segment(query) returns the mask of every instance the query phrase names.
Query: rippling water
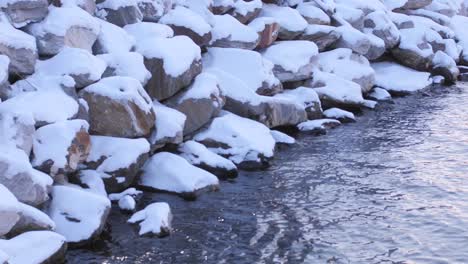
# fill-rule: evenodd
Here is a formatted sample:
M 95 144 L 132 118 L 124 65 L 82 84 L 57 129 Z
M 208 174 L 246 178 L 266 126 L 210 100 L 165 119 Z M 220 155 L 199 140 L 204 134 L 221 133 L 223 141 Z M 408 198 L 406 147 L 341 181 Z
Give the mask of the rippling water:
M 424 93 L 395 100 L 395 104 L 383 104 L 375 111 L 365 111 L 356 123 L 342 126 L 321 137 L 300 136 L 295 146 L 279 151 L 272 167 L 266 171 L 241 174 L 234 182 L 223 182 L 219 192 L 204 194 L 195 202 L 187 202 L 168 194 L 147 194 L 140 203 L 141 208 L 153 201 L 167 201 L 173 210 L 175 231 L 171 236 L 162 239 L 138 237 L 133 229 L 124 222 L 130 217 L 114 209 L 111 216 L 112 237 L 108 242 L 93 250 L 73 250 L 69 252 L 68 263 L 438 263 L 468 263 L 468 87 L 461 85 L 451 88 L 436 88 Z

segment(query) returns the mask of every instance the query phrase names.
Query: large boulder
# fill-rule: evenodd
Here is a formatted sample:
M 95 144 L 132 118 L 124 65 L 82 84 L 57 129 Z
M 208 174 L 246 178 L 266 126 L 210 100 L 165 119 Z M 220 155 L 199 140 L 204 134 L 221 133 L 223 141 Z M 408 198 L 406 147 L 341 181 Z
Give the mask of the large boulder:
M 316 91 L 308 87 L 297 87 L 299 88 L 284 91 L 274 96 L 276 98 L 288 100 L 293 102 L 299 105 L 299 108 L 304 108 L 307 114 L 307 119 L 311 120 L 312 119 L 318 119 L 322 117 L 323 113 L 320 100 L 318 95 Z
M 174 154 L 166 152 L 159 152 L 151 157 L 144 166 L 139 181 L 139 185 L 145 188 L 161 191 L 176 193 L 186 198 L 195 198 L 198 192 L 204 189 L 210 189 L 217 190 L 219 182 L 216 176 L 192 165 L 183 158 Z
M 103 20 L 98 20 L 101 26 L 101 30 L 98 36 L 96 41 L 93 46 L 93 54 L 115 53 L 119 53 L 128 52 L 132 49 L 135 44 L 135 38 L 128 33 L 122 28 L 111 23 L 107 22 Z
M 156 99 L 153 103 L 155 114 L 156 112 L 156 128 L 149 139 L 151 146 L 152 151 L 153 151 L 166 145 L 167 144 L 180 144 L 183 140 L 183 132 L 185 124 L 187 118 L 184 114 L 174 109 L 161 104 Z
M 369 14 L 365 17 L 364 22 L 364 27 L 363 32 L 367 34 L 372 34 L 378 37 L 384 41 L 386 49 L 390 49 L 394 47 L 399 44 L 400 38 L 400 34 L 397 27 L 391 20 L 388 14 L 382 11 L 377 11 Z
M 152 106 L 152 102 L 138 80 L 130 77 L 107 77 L 94 84 L 87 87 L 80 92 L 80 97 L 84 99 L 88 103 L 89 109 L 89 116 L 90 130 L 93 134 L 120 137 L 135 137 L 148 136 L 151 132 L 154 126 L 155 115 Z
M 225 98 L 221 94 L 217 78 L 213 75 L 208 73 L 202 73 L 196 77 L 192 85 L 186 91 L 175 96 L 168 100 L 167 105 L 181 112 L 187 117 L 183 132 L 184 135 L 188 135 L 196 131 L 212 120 L 211 119 L 219 114 L 225 102 Z M 164 130 L 164 127 L 159 128 Z
M 204 54 L 203 59 L 203 66 L 206 70 L 212 68 L 221 70 L 231 75 L 244 81 L 251 90 L 261 95 L 273 95 L 283 90 L 280 80 L 273 75 L 273 65 L 269 60 L 265 59 L 257 52 L 248 50 L 229 48 L 209 48 L 207 53 Z M 242 62 L 242 66 L 232 62 L 234 61 L 238 61 Z
M 371 34 L 365 34 L 358 30 L 348 25 L 344 25 L 337 28 L 338 32 L 341 34 L 341 38 L 334 44 L 335 48 L 348 48 L 352 50 L 356 53 L 366 56 L 370 60 L 374 60 L 382 56 L 385 52 L 385 42 L 381 39 Z
M 279 38 L 285 40 L 291 40 L 302 34 L 306 27 L 308 23 L 301 15 L 297 10 L 286 6 L 280 6 L 272 4 L 264 4 L 262 10 L 259 15 L 263 17 L 272 17 L 280 24 Z
M 256 48 L 260 40 L 258 33 L 252 28 L 241 23 L 236 19 L 230 15 L 226 14 L 224 15 L 214 15 L 211 22 L 212 26 L 212 38 L 209 44 L 210 47 L 233 48 L 247 49 L 251 50 Z
M 32 22 L 37 22 L 43 19 L 47 15 L 48 11 L 48 6 L 49 4 L 47 0 L 10 0 L 6 1 L 2 1 L 0 4 L 0 9 L 2 9 L 14 26 L 18 28 L 22 27 Z
M 48 200 L 48 192 L 53 181 L 51 177 L 37 170 L 33 169 L 29 161 L 29 157 L 21 150 L 13 148 L 2 146 L 2 151 L 0 151 L 0 184 L 2 184 L 12 192 L 18 200 L 24 203 L 35 206 L 41 205 L 43 203 Z
M 92 53 L 92 47 L 100 31 L 100 25 L 96 19 L 88 13 L 82 9 L 74 6 L 57 8 L 57 7 L 50 6 L 48 16 L 43 20 L 37 23 L 31 24 L 25 29 L 37 39 L 37 45 L 40 55 L 48 56 L 57 54 L 66 46 L 70 47 L 81 48 L 86 50 Z
M 304 2 L 306 3 L 301 3 L 297 6 L 296 10 L 301 14 L 308 23 L 308 24 L 315 25 L 328 25 L 332 22 L 330 18 L 321 8 L 317 7 L 316 3 L 312 2 Z
M 28 34 L 16 29 L 6 21 L 2 21 L 0 16 L 0 54 L 6 55 L 9 59 L 9 73 L 12 75 L 21 75 L 19 76 L 33 74 L 35 65 L 38 55 L 35 38 Z
M 100 79 L 106 68 L 106 63 L 99 58 L 94 56 L 89 52 L 83 49 L 64 47 L 58 54 L 51 58 L 46 60 L 36 62 L 35 72 L 36 74 L 51 75 L 68 75 L 74 79 L 75 83 L 75 87 L 79 89 L 96 82 Z
M 54 186 L 51 193 L 52 199 L 48 209 L 48 216 L 56 223 L 55 231 L 64 236 L 67 242 L 73 245 L 83 245 L 99 237 L 104 227 L 111 208 L 111 204 L 108 198 L 86 191 L 77 186 Z
M 122 76 L 131 77 L 139 81 L 143 86 L 147 84 L 150 79 L 152 75 L 146 68 L 144 64 L 144 59 L 142 55 L 136 52 L 120 52 L 116 53 L 112 53 L 99 55 L 98 57 L 107 63 L 107 67 L 102 77 L 118 76 Z
M 146 160 L 148 156 L 147 154 L 150 150 L 150 146 L 147 140 L 142 138 L 136 139 L 119 138 L 102 136 L 91 136 L 91 147 L 90 152 L 85 164 L 88 169 L 96 170 L 97 172 L 106 174 L 108 175 L 103 177 L 107 192 L 117 192 L 123 190 L 132 184 L 140 168 Z
M 192 82 L 193 78 L 200 73 L 202 69 L 201 60 L 201 50 L 191 39 L 185 36 L 176 36 L 172 38 L 149 38 L 137 43 L 136 47 L 136 51 L 143 54 L 146 68 L 151 72 L 152 76 L 145 88 L 152 99 L 164 100 L 172 96 Z
M 34 136 L 33 153 L 32 165 L 36 168 L 52 176 L 68 174 L 76 171 L 79 165 L 86 160 L 90 150 L 90 138 L 88 132 L 89 125 L 86 121 L 77 119 L 78 120 L 72 120 L 59 122 L 44 126 L 40 128 L 36 131 Z
M 102 19 L 106 21 L 121 27 L 125 26 L 125 25 L 137 23 L 142 21 L 143 15 L 140 10 L 137 4 L 136 0 L 123 1 L 117 0 L 97 0 L 97 8 L 96 15 Z
M 195 12 L 185 7 L 181 6 L 177 6 L 171 10 L 158 21 L 171 27 L 174 31 L 174 35 L 185 35 L 191 38 L 196 44 L 200 46 L 204 46 L 208 45 L 211 40 L 211 27 L 203 18 Z
M 274 65 L 273 71 L 276 77 L 282 82 L 288 82 L 299 81 L 309 79 L 312 77 L 312 71 L 314 66 L 315 66 L 318 53 L 318 48 L 313 42 L 307 41 L 280 41 L 262 51 L 263 57 L 271 61 Z
M 399 45 L 391 50 L 392 55 L 397 61 L 406 66 L 420 71 L 426 71 L 430 69 L 433 54 L 434 56 L 432 47 L 428 41 L 428 34 L 430 34 L 425 28 L 417 27 L 413 27 L 415 28 L 400 29 L 401 39 Z
M 270 161 L 273 157 L 275 146 L 275 141 L 267 127 L 262 124 L 252 120 L 238 116 L 229 112 L 223 111 L 219 117 L 215 118 L 208 128 L 195 135 L 194 140 L 199 142 L 206 146 L 210 150 L 217 154 L 225 157 L 229 159 L 242 169 L 256 169 L 268 167 Z
M 9 258 L 7 263 L 63 263 L 65 260 L 65 255 L 67 248 L 67 244 L 65 239 L 63 236 L 51 231 L 30 231 L 32 232 L 27 232 L 8 240 L 0 239 L 0 250 L 6 253 Z
M 137 4 L 143 16 L 143 21 L 151 22 L 155 22 L 159 21 L 160 18 L 172 9 L 174 2 L 174 0 L 137 0 Z

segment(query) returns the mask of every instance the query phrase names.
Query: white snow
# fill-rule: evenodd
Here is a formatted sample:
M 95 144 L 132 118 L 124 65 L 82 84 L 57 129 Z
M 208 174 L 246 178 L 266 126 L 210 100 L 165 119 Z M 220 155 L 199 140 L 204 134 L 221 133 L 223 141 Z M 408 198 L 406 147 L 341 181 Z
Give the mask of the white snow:
M 171 227 L 172 214 L 169 206 L 167 203 L 160 202 L 156 203 L 153 203 L 149 205 L 144 209 L 135 213 L 127 222 L 134 224 L 138 222 L 140 226 L 139 235 L 141 236 L 150 233 L 158 235 L 165 231 L 169 231 Z
M 179 146 L 178 150 L 180 153 L 179 155 L 185 159 L 190 163 L 196 165 L 205 164 L 211 167 L 219 168 L 223 168 L 229 170 L 236 170 L 236 167 L 233 162 L 213 152 L 208 149 L 203 145 L 195 141 L 191 140 L 185 142 Z
M 262 155 L 267 158 L 273 157 L 275 145 L 275 141 L 267 127 L 260 123 L 246 118 L 241 117 L 226 111 L 223 111 L 220 116 L 214 119 L 209 127 L 198 134 L 194 136 L 194 140 L 199 142 L 204 141 L 212 141 L 219 142 L 228 146 L 227 150 L 221 147 L 214 148 L 214 147 L 208 149 L 222 156 L 228 156 L 229 159 L 235 163 L 238 164 L 244 161 L 260 161 L 259 155 Z
M 9 21 L 5 18 L 3 21 L 0 13 L 0 43 L 9 47 L 18 49 L 23 48 L 35 51 L 37 53 L 36 41 L 34 37 L 20 30 L 16 29 L 6 21 Z
M 212 38 L 210 44 L 213 44 L 216 40 L 227 39 L 234 42 L 236 41 L 249 43 L 252 42 L 257 42 L 259 37 L 257 32 L 251 28 L 241 23 L 236 19 L 230 15 L 227 14 L 223 15 L 214 15 L 211 23 L 212 29 Z
M 106 62 L 95 56 L 86 50 L 77 48 L 64 47 L 58 54 L 51 58 L 43 61 L 38 60 L 35 67 L 35 74 L 52 75 L 87 75 L 86 77 L 91 81 L 97 81 L 100 79 L 106 68 Z
M 234 2 L 234 8 L 235 12 L 239 14 L 244 16 L 248 14 L 249 12 L 253 12 L 257 9 L 263 8 L 262 7 L 262 1 L 260 0 L 252 0 L 248 1 L 238 0 Z
M 154 189 L 178 193 L 191 193 L 209 186 L 215 186 L 219 184 L 217 177 L 210 173 L 194 166 L 189 163 L 183 158 L 174 154 L 166 152 L 161 152 L 151 156 L 142 169 L 142 173 L 140 177 L 140 185 Z
M 324 84 L 324 86 L 314 88 L 320 97 L 326 97 L 332 100 L 338 101 L 344 103 L 358 104 L 362 104 L 364 101 L 362 94 L 360 85 L 351 81 L 342 78 L 336 75 L 319 71 L 314 72 L 314 83 L 319 84 Z
M 281 66 L 284 70 L 293 72 L 297 72 L 300 68 L 305 66 L 311 64 L 311 59 L 318 55 L 318 48 L 315 43 L 310 41 L 298 40 L 293 41 L 279 41 L 272 45 L 262 52 L 263 57 L 271 61 L 273 64 Z
M 0 184 L 0 215 L 2 219 L 0 222 L 0 236 L 2 236 L 10 231 L 14 226 L 20 219 L 20 212 L 21 206 L 16 198 L 4 185 Z M 1 251 L 1 246 L 0 249 Z
M 136 6 L 137 4 L 136 0 L 106 0 L 96 5 L 100 9 L 106 8 L 107 9 L 117 10 L 124 7 L 132 6 Z
M 383 89 L 384 88 L 375 87 L 371 92 L 369 95 L 369 97 L 374 98 L 372 99 L 383 101 L 387 100 L 391 100 L 392 98 L 390 94 L 387 90 Z
M 298 126 L 297 126 L 299 130 L 304 132 L 307 131 L 311 131 L 319 129 L 326 129 L 327 126 L 331 124 L 332 125 L 338 125 L 342 124 L 337 120 L 333 119 L 319 119 L 315 120 L 311 120 L 298 124 Z
M 102 225 L 102 218 L 106 217 L 111 205 L 108 198 L 84 190 L 78 187 L 64 186 L 54 186 L 51 193 L 53 198 L 47 213 L 56 224 L 56 232 L 66 237 L 67 242 L 80 242 L 89 239 Z
M 211 30 L 211 26 L 204 20 L 202 16 L 199 15 L 195 12 L 185 7 L 181 6 L 176 6 L 176 7 L 163 16 L 159 21 L 159 23 L 178 26 L 183 27 L 190 29 L 199 35 L 202 36 L 209 33 Z
M 186 36 L 176 36 L 172 38 L 150 38 L 137 42 L 136 47 L 136 51 L 142 54 L 146 58 L 155 58 L 163 60 L 163 64 L 165 73 L 173 77 L 177 77 L 185 72 L 189 69 L 193 62 L 201 59 L 201 52 L 200 47 L 195 44 L 191 39 Z
M 91 85 L 85 88 L 84 91 L 111 98 L 111 99 L 119 101 L 128 101 L 132 102 L 140 108 L 143 111 L 147 113 L 151 112 L 152 106 L 151 99 L 138 80 L 131 77 L 117 76 L 110 77 L 104 78 L 98 82 Z
M 283 99 L 291 101 L 295 103 L 296 103 L 299 108 L 305 109 L 314 105 L 315 104 L 321 104 L 319 97 L 316 91 L 315 90 L 308 87 L 304 87 L 303 86 L 293 89 L 287 89 L 280 93 L 275 95 L 274 98 Z
M 203 72 L 196 77 L 191 86 L 187 88 L 187 90 L 179 100 L 179 104 L 180 103 L 188 99 L 198 99 L 209 98 L 212 96 L 219 97 L 220 95 L 219 86 L 219 82 L 216 76 L 207 72 Z
M 97 57 L 105 61 L 109 67 L 113 69 L 113 74 L 117 76 L 122 76 L 131 77 L 139 81 L 143 86 L 148 82 L 152 75 L 146 68 L 144 64 L 144 59 L 142 55 L 136 52 L 130 52 L 122 51 L 122 52 L 106 54 L 98 55 Z
M 76 120 L 61 121 L 39 128 L 35 133 L 33 143 L 33 148 L 34 158 L 31 162 L 33 166 L 39 166 L 46 162 L 51 162 L 51 171 L 53 174 L 57 173 L 59 169 L 64 169 L 68 165 L 75 169 L 79 164 L 68 164 L 67 157 L 69 154 L 69 149 L 72 145 L 77 133 L 83 130 L 87 132 L 89 128 L 88 121 L 76 119 Z M 71 159 L 70 162 L 74 162 Z
M 268 25 L 275 23 L 277 23 L 274 17 L 257 17 L 248 24 L 248 26 L 252 28 L 257 32 L 263 32 L 263 31 L 266 27 Z
M 10 60 L 7 56 L 0 54 L 0 85 L 8 80 L 8 70 L 10 62 Z
M 43 228 L 47 228 L 51 230 L 55 230 L 55 225 L 54 221 L 52 221 L 48 215 L 36 208 L 32 206 L 23 203 L 19 203 L 19 209 L 22 216 L 23 217 L 30 219 L 34 219 L 34 222 L 41 225 Z
M 104 157 L 105 159 L 96 170 L 99 172 L 113 172 L 118 170 L 127 168 L 132 164 L 136 162 L 138 157 L 141 155 L 149 152 L 150 148 L 148 141 L 144 138 L 132 139 L 92 135 L 91 138 L 91 148 L 90 153 L 86 161 L 89 162 L 96 162 Z
M 294 138 L 286 134 L 276 130 L 271 130 L 270 132 L 274 139 L 276 143 L 289 144 L 293 144 L 296 142 Z
M 58 36 L 65 36 L 68 30 L 73 27 L 79 27 L 84 28 L 89 30 L 97 36 L 100 32 L 101 26 L 98 21 L 98 20 L 82 9 L 76 6 L 58 7 L 51 5 L 49 8 L 49 12 L 46 18 L 40 22 L 28 25 L 28 30 L 36 36 L 44 36 L 48 33 Z
M 340 119 L 344 118 L 348 119 L 355 120 L 355 117 L 353 113 L 348 111 L 343 110 L 338 108 L 332 108 L 325 110 L 323 113 L 326 118 L 333 119 Z
M 428 87 L 432 82 L 430 77 L 430 73 L 426 72 L 419 72 L 410 68 L 395 63 L 389 62 L 381 62 L 377 63 L 372 63 L 372 67 L 373 67 L 376 73 L 376 79 L 375 83 L 376 85 L 389 91 L 402 92 L 412 92 Z M 402 76 L 407 76 L 406 78 L 402 78 Z
M 156 116 L 156 123 L 155 125 L 157 129 L 153 133 L 150 138 L 150 142 L 154 144 L 160 140 L 166 138 L 172 138 L 176 137 L 179 133 L 182 138 L 182 134 L 185 124 L 186 119 L 186 115 L 172 108 L 170 108 L 156 101 L 153 102 L 154 109 Z
M 315 3 L 311 2 L 306 2 L 298 5 L 296 9 L 301 15 L 307 19 L 308 18 L 313 18 L 320 21 L 325 22 L 323 23 L 328 24 L 331 22 L 329 17 L 323 10 L 316 6 L 315 7 Z
M 124 29 L 106 21 L 99 19 L 99 22 L 101 26 L 101 30 L 99 35 L 97 41 L 100 45 L 102 52 L 107 53 L 117 53 L 126 52 L 130 51 L 135 44 L 135 38 L 131 35 L 127 33 Z
M 119 208 L 122 210 L 132 211 L 134 210 L 136 206 L 136 202 L 134 198 L 133 197 L 129 195 L 125 195 L 125 196 L 121 198 L 118 202 Z
M 169 38 L 174 36 L 174 32 L 169 26 L 162 24 L 147 22 L 140 22 L 138 23 L 131 24 L 124 26 L 124 30 L 132 36 L 133 36 L 137 43 L 147 39 L 158 38 Z
M 108 175 L 102 172 L 99 172 L 95 170 L 80 170 L 78 176 L 80 180 L 81 184 L 83 184 L 87 186 L 84 190 L 92 192 L 92 193 L 107 197 L 107 194 L 103 180 L 103 178 L 110 177 L 110 175 Z
M 6 253 L 9 257 L 9 264 L 41 263 L 45 262 L 53 255 L 61 249 L 65 242 L 65 238 L 57 233 L 50 231 L 30 231 L 17 236 L 9 240 L 0 239 L 0 250 Z
M 254 91 L 262 87 L 264 83 L 271 85 L 279 85 L 279 80 L 274 75 L 272 71 L 273 65 L 265 59 L 257 52 L 248 50 L 232 48 L 209 48 L 207 53 L 204 54 L 203 59 L 203 68 L 208 71 L 212 68 L 218 69 L 227 73 L 244 81 L 248 88 Z
M 289 31 L 297 32 L 304 31 L 307 25 L 307 22 L 296 9 L 288 7 L 279 6 L 274 4 L 264 4 L 259 16 L 264 17 L 272 17 L 276 19 L 280 26 L 280 27 Z
M 113 193 L 108 196 L 111 201 L 118 201 L 122 199 L 123 197 L 128 196 L 135 197 L 140 195 L 144 192 L 135 189 L 135 188 L 131 187 L 133 188 L 129 188 L 120 193 Z
M 463 50 L 463 56 L 465 61 L 468 61 L 468 32 L 466 28 L 468 24 L 468 17 L 460 16 L 455 16 L 451 19 L 451 23 L 450 25 L 451 29 L 455 32 L 456 38 L 459 40 L 458 45 L 462 46 Z

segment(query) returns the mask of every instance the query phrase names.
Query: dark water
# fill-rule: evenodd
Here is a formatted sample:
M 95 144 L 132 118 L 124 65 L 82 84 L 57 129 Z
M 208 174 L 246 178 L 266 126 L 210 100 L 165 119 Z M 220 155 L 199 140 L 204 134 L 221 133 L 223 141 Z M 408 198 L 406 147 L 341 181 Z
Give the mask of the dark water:
M 137 237 L 133 229 L 125 223 L 129 216 L 114 210 L 111 216 L 112 238 L 105 247 L 98 250 L 73 250 L 68 253 L 68 263 L 438 263 L 468 263 L 468 87 L 434 88 L 423 94 L 397 99 L 394 104 L 383 104 L 375 111 L 368 111 L 358 118 L 358 122 L 340 127 L 321 137 L 301 136 L 296 145 L 279 152 L 272 167 L 266 171 L 242 174 L 235 182 L 223 182 L 219 192 L 204 194 L 195 202 L 190 202 L 165 194 L 148 194 L 140 204 L 141 208 L 153 201 L 167 201 L 173 210 L 175 231 L 171 236 L 162 239 Z

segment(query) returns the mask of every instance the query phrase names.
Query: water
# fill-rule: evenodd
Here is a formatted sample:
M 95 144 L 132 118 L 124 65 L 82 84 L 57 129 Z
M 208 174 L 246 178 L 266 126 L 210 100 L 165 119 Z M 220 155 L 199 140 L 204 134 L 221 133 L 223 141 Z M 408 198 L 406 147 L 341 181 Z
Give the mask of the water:
M 266 171 L 243 173 L 233 182 L 223 182 L 219 192 L 204 194 L 195 202 L 187 202 L 177 197 L 165 194 L 147 194 L 140 204 L 141 208 L 153 201 L 166 201 L 172 206 L 175 232 L 167 238 L 138 238 L 134 229 L 125 223 L 129 216 L 113 210 L 110 220 L 113 227 L 111 240 L 93 250 L 71 250 L 68 254 L 68 263 L 438 263 L 468 263 L 468 87 L 459 84 L 459 87 L 433 89 L 425 93 L 398 99 L 392 104 L 381 105 L 376 111 L 367 111 L 360 116 L 357 123 L 342 126 L 321 137 L 300 136 L 295 146 L 279 151 L 272 167 Z

